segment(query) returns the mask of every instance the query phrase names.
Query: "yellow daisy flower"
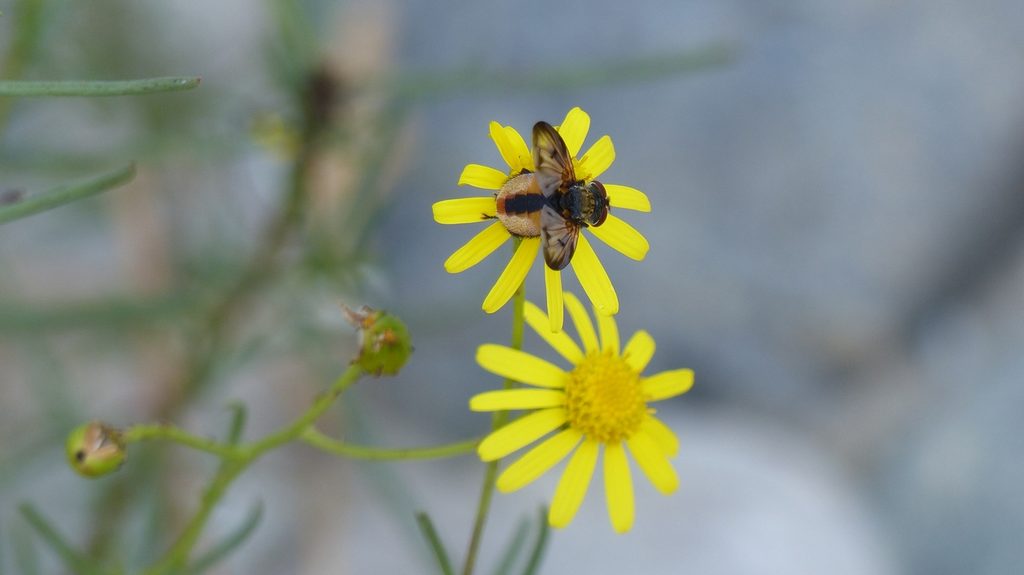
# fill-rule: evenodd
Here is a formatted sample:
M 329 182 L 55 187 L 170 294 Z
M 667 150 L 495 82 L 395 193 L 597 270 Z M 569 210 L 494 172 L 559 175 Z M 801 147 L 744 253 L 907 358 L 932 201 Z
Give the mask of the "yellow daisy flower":
M 678 452 L 678 441 L 672 431 L 655 417 L 647 404 L 686 393 L 693 385 L 693 371 L 686 369 L 667 371 L 646 377 L 641 375 L 654 353 L 656 344 L 646 331 L 636 331 L 621 351 L 617 325 L 612 317 L 596 313 L 600 340 L 581 302 L 567 291 L 564 300 L 582 344 L 582 348 L 564 332 L 550 332 L 548 319 L 538 307 L 527 301 L 524 317 L 532 328 L 573 366 L 567 371 L 532 355 L 500 345 L 486 344 L 477 349 L 477 362 L 487 371 L 528 385 L 524 388 L 484 392 L 470 399 L 470 409 L 477 411 L 532 410 L 532 412 L 488 435 L 477 448 L 483 461 L 494 462 L 553 432 L 550 436 L 511 465 L 497 479 L 497 489 L 507 493 L 524 487 L 573 453 L 559 482 L 549 512 L 549 523 L 555 527 L 568 526 L 583 500 L 603 446 L 603 473 L 607 505 L 612 526 L 619 533 L 628 531 L 634 522 L 634 496 L 627 451 L 657 490 L 668 495 L 678 488 L 678 478 L 669 461 Z
M 497 218 L 496 193 L 512 178 L 535 170 L 532 154 L 525 140 L 514 128 L 491 121 L 489 128 L 491 137 L 509 168 L 507 172 L 476 164 L 466 165 L 457 184 L 495 191 L 491 196 L 454 199 L 438 202 L 433 205 L 434 220 L 442 224 L 478 223 L 494 219 L 492 223 L 449 257 L 444 266 L 449 273 L 459 273 L 477 264 L 514 236 Z M 561 125 L 557 127 L 571 156 L 577 178 L 588 182 L 600 176 L 614 162 L 615 152 L 610 136 L 604 135 L 577 159 L 580 150 L 589 130 L 590 116 L 577 107 L 569 111 Z M 586 294 L 601 313 L 611 315 L 619 311 L 618 299 L 608 275 L 585 236 L 581 233 L 571 264 Z M 482 307 L 485 312 L 492 313 L 504 306 L 525 278 L 541 247 L 541 237 L 516 236 L 522 239 L 510 261 L 484 300 Z M 633 259 L 642 260 L 649 249 L 648 241 L 631 226 L 610 213 L 602 226 L 584 228 L 615 249 Z M 563 318 L 562 290 L 560 272 L 544 265 L 548 312 L 552 331 L 561 330 Z M 611 207 L 650 212 L 649 199 L 641 191 L 624 185 L 604 184 Z

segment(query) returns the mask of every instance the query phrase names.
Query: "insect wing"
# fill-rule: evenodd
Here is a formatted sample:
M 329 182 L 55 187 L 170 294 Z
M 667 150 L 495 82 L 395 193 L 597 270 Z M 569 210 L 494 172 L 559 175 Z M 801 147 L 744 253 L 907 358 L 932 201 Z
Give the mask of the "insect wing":
M 537 122 L 533 130 L 534 161 L 536 169 L 535 175 L 539 188 L 545 197 L 549 197 L 559 190 L 563 190 L 575 180 L 571 157 L 562 138 L 554 128 L 545 122 Z
M 541 226 L 542 244 L 546 263 L 552 270 L 560 270 L 565 268 L 571 260 L 575 251 L 580 231 L 580 227 L 570 220 L 565 219 L 550 206 L 544 206 L 541 212 Z

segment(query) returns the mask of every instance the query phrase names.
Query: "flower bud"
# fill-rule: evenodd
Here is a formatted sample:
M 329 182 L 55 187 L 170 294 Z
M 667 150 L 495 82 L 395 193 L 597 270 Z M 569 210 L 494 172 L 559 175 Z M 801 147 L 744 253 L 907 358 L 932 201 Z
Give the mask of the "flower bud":
M 80 474 L 89 477 L 97 477 L 114 472 L 120 467 L 125 458 L 125 446 L 117 429 L 98 422 L 91 422 L 75 429 L 69 434 L 66 444 L 66 452 L 69 464 Z
M 361 367 L 367 372 L 378 376 L 382 374 L 395 375 L 407 361 L 413 350 L 407 328 L 398 318 L 386 312 L 364 306 L 356 311 L 343 306 L 347 319 L 359 329 L 359 355 L 353 362 Z

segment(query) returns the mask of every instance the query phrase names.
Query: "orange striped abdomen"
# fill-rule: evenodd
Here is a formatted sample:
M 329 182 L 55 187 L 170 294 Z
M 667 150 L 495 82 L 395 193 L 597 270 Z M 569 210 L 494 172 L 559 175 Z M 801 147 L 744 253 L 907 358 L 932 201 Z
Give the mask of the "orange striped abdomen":
M 523 237 L 536 237 L 540 235 L 540 212 L 547 201 L 541 193 L 532 173 L 526 173 L 515 177 L 507 181 L 496 194 L 496 209 L 497 217 L 511 234 Z

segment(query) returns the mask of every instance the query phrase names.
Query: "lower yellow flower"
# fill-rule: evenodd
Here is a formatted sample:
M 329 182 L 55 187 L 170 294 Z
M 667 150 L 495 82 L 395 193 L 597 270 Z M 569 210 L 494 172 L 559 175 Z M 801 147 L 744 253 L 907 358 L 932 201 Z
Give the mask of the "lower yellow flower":
M 477 448 L 482 461 L 496 461 L 552 433 L 510 466 L 498 477 L 497 488 L 503 492 L 515 491 L 534 481 L 569 455 L 573 454 L 558 484 L 549 513 L 550 525 L 562 528 L 570 523 L 584 498 L 603 447 L 603 471 L 606 501 L 612 526 L 619 533 L 628 531 L 634 523 L 634 495 L 627 451 L 651 483 L 663 494 L 670 494 L 678 488 L 678 478 L 669 461 L 678 451 L 678 441 L 672 431 L 657 419 L 647 404 L 683 394 L 693 386 L 693 371 L 686 369 L 672 370 L 645 377 L 641 375 L 656 350 L 654 341 L 646 331 L 636 331 L 621 351 L 617 325 L 612 317 L 596 313 L 598 334 L 579 299 L 567 292 L 564 300 L 582 344 L 582 348 L 563 331 L 550 332 L 548 316 L 528 301 L 525 310 L 525 321 L 573 367 L 567 371 L 538 357 L 504 346 L 489 344 L 479 347 L 476 360 L 487 371 L 528 385 L 524 388 L 484 392 L 470 399 L 470 409 L 477 411 L 529 410 L 533 412 L 489 434 Z
M 491 223 L 450 256 L 443 266 L 450 273 L 459 273 L 479 263 L 512 237 L 520 237 L 521 241 L 513 256 L 482 304 L 485 312 L 492 313 L 503 307 L 526 277 L 541 248 L 541 237 L 514 227 L 508 228 L 497 217 L 496 195 L 508 184 L 514 187 L 514 179 L 535 171 L 534 160 L 526 141 L 514 128 L 491 121 L 489 134 L 509 168 L 508 172 L 477 164 L 466 165 L 457 183 L 495 192 L 490 196 L 444 200 L 433 204 L 433 219 L 442 224 Z M 570 110 L 561 124 L 556 128 L 564 141 L 578 179 L 587 183 L 600 176 L 614 162 L 615 152 L 610 136 L 599 138 L 581 157 L 577 157 L 589 131 L 590 117 L 578 107 Z M 581 234 L 570 264 L 589 299 L 604 315 L 618 313 L 618 299 L 611 281 L 585 235 Z M 635 260 L 643 260 L 649 248 L 647 240 L 629 224 L 610 213 L 602 225 L 583 228 L 614 249 Z M 611 208 L 649 212 L 651 207 L 647 196 L 635 188 L 614 184 L 604 184 Z M 561 272 L 545 266 L 545 281 L 551 332 L 561 330 L 563 316 Z

